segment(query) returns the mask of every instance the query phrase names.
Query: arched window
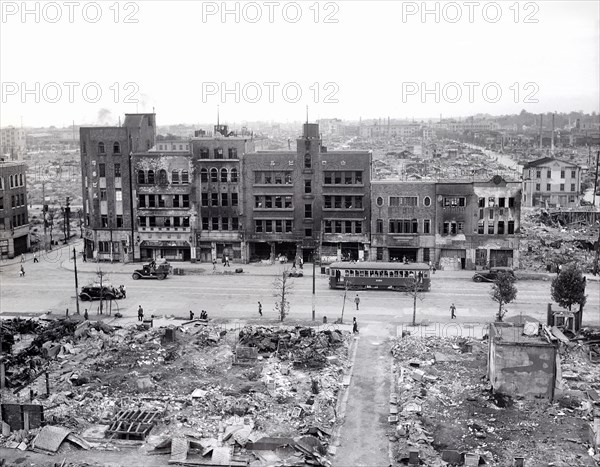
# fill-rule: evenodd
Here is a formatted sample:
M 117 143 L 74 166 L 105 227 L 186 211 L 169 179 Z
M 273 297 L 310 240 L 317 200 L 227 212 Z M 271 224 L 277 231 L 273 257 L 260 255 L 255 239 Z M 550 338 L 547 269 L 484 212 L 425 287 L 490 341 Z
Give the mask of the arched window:
M 188 184 L 189 182 L 189 173 L 187 170 L 183 170 L 181 174 L 181 183 L 184 184 Z
M 218 172 L 216 168 L 211 168 L 210 173 L 210 181 L 213 182 L 217 182 L 218 180 Z
M 306 153 L 304 157 L 304 167 L 307 168 L 311 168 L 312 166 L 312 160 L 311 155 L 310 153 Z
M 159 183 L 160 185 L 164 185 L 168 184 L 168 179 L 166 170 L 162 169 L 161 169 L 158 174 Z
M 19 186 L 24 186 L 23 175 L 24 174 L 19 174 Z
M 145 177 L 145 173 L 143 170 L 139 170 L 138 173 L 138 184 L 145 184 L 146 182 Z
M 177 170 L 173 170 L 172 173 L 172 184 L 179 184 L 179 171 Z
M 208 169 L 204 168 L 202 168 L 200 173 L 201 177 L 201 182 L 208 182 Z
M 155 184 L 155 175 L 153 170 L 149 170 L 147 176 L 147 183 L 150 184 Z
M 13 175 L 10 175 L 9 180 L 10 188 L 13 188 L 14 186 L 14 182 Z
M 98 153 L 101 154 L 105 154 L 105 146 L 103 142 L 99 142 L 98 145 Z
M 381 219 L 377 219 L 376 224 L 376 233 L 383 233 L 383 220 Z
M 120 147 L 120 143 L 118 142 L 114 142 L 113 147 L 113 154 L 120 154 L 121 152 Z
M 231 182 L 236 183 L 238 182 L 238 172 L 236 168 L 232 168 L 231 171 Z
M 221 176 L 220 178 L 221 182 L 227 182 L 228 174 L 228 172 L 226 168 L 222 168 L 221 171 Z

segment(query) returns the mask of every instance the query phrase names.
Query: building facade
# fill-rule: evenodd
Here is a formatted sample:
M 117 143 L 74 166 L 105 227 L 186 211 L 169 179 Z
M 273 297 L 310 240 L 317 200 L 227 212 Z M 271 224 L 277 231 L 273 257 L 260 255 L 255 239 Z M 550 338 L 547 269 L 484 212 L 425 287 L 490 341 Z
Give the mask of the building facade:
M 318 125 L 306 123 L 303 128 L 303 136 L 297 139 L 297 151 L 260 151 L 248 154 L 243 161 L 243 174 L 244 194 L 243 217 L 249 260 L 268 259 L 273 260 L 279 255 L 286 255 L 289 259 L 300 257 L 309 262 L 319 250 L 324 260 L 357 259 L 368 259 L 370 238 L 369 232 L 371 171 L 372 154 L 365 151 L 328 151 L 322 144 Z
M 126 114 L 123 125 L 112 127 L 80 127 L 80 142 L 84 223 L 84 247 L 87 257 L 105 261 L 130 261 L 139 260 L 141 252 L 136 235 L 136 213 L 134 204 L 137 200 L 132 158 L 132 154 L 150 150 L 155 145 L 156 131 L 155 113 Z
M 30 247 L 29 226 L 27 203 L 26 167 L 24 163 L 0 161 L 0 258 L 9 259 L 28 251 Z
M 581 189 L 581 168 L 576 164 L 552 158 L 547 157 L 525 164 L 523 168 L 523 180 L 522 184 L 523 202 L 524 207 L 575 207 L 579 205 Z
M 27 151 L 26 140 L 26 131 L 22 128 L 16 128 L 12 126 L 0 129 L 0 157 L 5 157 L 11 160 L 22 160 Z

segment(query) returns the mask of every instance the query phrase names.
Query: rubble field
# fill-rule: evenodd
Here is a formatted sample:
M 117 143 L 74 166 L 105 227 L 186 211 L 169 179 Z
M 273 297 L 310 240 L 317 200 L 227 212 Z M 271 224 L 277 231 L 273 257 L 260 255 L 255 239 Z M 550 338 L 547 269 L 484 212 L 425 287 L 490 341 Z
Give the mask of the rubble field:
M 557 390 L 555 400 L 513 398 L 494 393 L 486 377 L 488 341 L 461 338 L 415 337 L 409 335 L 395 340 L 392 350 L 396 393 L 391 394 L 389 434 L 395 459 L 401 465 L 409 465 L 411 451 L 417 452 L 422 465 L 433 467 L 460 465 L 483 465 L 504 467 L 517 465 L 515 459 L 523 457 L 525 467 L 557 466 L 599 466 L 600 456 L 590 445 L 589 429 L 591 420 L 599 415 L 600 365 L 591 363 L 588 359 L 586 347 L 580 343 L 560 348 L 562 373 L 561 387 Z
M 350 334 L 336 330 L 316 331 L 311 327 L 247 326 L 232 330 L 200 320 L 185 322 L 175 320 L 167 328 L 152 328 L 142 324 L 125 328 L 113 327 L 101 322 L 57 320 L 45 324 L 34 320 L 16 319 L 2 322 L 2 335 L 6 341 L 14 340 L 13 352 L 3 355 L 6 372 L 6 388 L 2 389 L 3 422 L 5 418 L 5 404 L 30 404 L 43 406 L 43 421 L 29 429 L 3 430 L 0 447 L 63 453 L 79 449 L 104 450 L 138 449 L 139 455 L 165 455 L 165 462 L 187 465 L 304 465 L 305 460 L 314 465 L 329 465 L 328 448 L 337 419 L 336 405 L 344 374 L 349 370 L 348 350 Z

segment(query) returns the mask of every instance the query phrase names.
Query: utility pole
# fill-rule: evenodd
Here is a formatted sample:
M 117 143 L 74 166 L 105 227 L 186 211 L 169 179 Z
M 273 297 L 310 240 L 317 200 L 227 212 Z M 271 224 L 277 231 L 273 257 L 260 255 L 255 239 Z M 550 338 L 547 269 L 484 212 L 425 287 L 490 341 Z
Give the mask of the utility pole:
M 595 202 L 597 194 L 598 176 L 600 157 L 600 149 L 597 153 L 596 163 L 596 167 L 594 184 L 593 201 L 592 205 L 595 206 Z
M 76 301 L 76 310 L 78 316 L 80 313 L 79 303 L 78 290 L 78 277 L 76 259 L 76 250 L 74 246 L 73 248 L 73 257 L 74 265 L 75 285 L 75 289 L 76 295 L 75 293 Z
M 135 220 L 134 216 L 133 193 L 133 186 L 132 163 L 132 155 L 133 153 L 130 147 L 129 158 L 129 193 L 130 209 L 131 235 L 131 239 L 129 247 L 131 250 L 132 262 L 135 262 L 135 240 L 134 236 Z
M 42 181 L 42 212 L 43 216 L 44 236 L 44 251 L 47 251 L 47 224 L 46 215 L 48 208 L 48 206 L 44 203 L 46 202 L 45 197 L 45 181 Z
M 70 197 L 66 197 L 65 218 L 66 216 L 66 225 L 67 239 L 66 237 L 65 242 L 66 244 L 69 238 L 70 240 Z

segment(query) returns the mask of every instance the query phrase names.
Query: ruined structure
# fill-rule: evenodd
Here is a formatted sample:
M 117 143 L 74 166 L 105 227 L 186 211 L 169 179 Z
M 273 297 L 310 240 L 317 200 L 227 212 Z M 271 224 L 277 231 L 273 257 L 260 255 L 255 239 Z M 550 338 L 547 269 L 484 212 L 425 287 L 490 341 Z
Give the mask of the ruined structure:
M 571 207 L 578 206 L 581 190 L 581 168 L 576 164 L 549 157 L 545 157 L 525 164 L 523 168 L 523 205 L 527 207 Z

